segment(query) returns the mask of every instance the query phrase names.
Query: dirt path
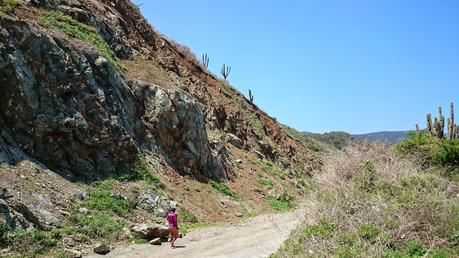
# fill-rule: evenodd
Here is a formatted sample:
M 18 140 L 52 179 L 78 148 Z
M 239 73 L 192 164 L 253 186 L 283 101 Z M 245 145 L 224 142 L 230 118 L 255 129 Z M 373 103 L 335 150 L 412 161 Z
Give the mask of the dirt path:
M 153 246 L 148 244 L 123 246 L 115 248 L 112 252 L 104 256 L 91 256 L 91 258 L 110 257 L 122 258 L 133 257 L 143 258 L 182 257 L 190 258 L 195 257 L 242 257 L 246 258 L 253 257 L 267 257 L 272 253 L 276 251 L 289 235 L 290 231 L 299 225 L 304 220 L 304 212 L 298 210 L 293 212 L 278 214 L 262 215 L 236 225 L 230 225 L 199 229 L 194 230 L 181 239 L 178 239 L 176 243 L 179 248 L 171 249 L 169 243 L 164 243 L 160 246 Z

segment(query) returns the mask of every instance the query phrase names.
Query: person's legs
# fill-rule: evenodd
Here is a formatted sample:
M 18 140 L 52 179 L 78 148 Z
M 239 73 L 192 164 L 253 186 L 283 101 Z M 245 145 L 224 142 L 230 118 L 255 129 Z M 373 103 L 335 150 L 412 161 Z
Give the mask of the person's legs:
M 176 228 L 171 228 L 171 247 L 173 247 L 174 249 L 175 245 L 175 241 L 177 240 L 178 236 L 178 229 Z

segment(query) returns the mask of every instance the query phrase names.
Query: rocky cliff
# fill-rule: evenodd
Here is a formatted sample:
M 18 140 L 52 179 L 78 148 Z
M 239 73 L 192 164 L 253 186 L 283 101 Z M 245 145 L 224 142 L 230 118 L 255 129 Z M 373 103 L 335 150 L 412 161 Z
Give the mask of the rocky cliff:
M 13 1 L 0 1 L 4 8 L 0 15 L 0 159 L 4 172 L 1 186 L 6 195 L 0 195 L 3 220 L 12 226 L 35 226 L 43 228 L 58 224 L 66 215 L 70 200 L 59 206 L 56 201 L 72 194 L 70 185 L 77 181 L 91 184 L 95 179 L 114 178 L 122 172 L 138 167 L 139 155 L 145 158 L 149 166 L 160 177 L 166 178 L 169 196 L 182 196 L 182 202 L 192 208 L 197 197 L 182 191 L 190 187 L 180 184 L 195 184 L 186 180 L 205 183 L 210 179 L 231 184 L 237 189 L 242 189 L 240 195 L 251 196 L 251 206 L 258 206 L 266 193 L 259 196 L 250 191 L 259 187 L 253 185 L 254 174 L 263 164 L 278 167 L 287 175 L 307 174 L 322 165 L 314 152 L 231 86 L 205 69 L 188 49 L 157 33 L 145 20 L 135 5 L 127 0 L 28 0 L 21 3 Z M 37 171 L 47 171 L 35 181 L 46 182 L 48 173 L 65 179 L 54 195 L 45 190 L 25 191 L 25 178 L 18 178 L 24 166 L 31 167 Z M 33 202 L 14 194 L 39 194 L 49 201 L 49 205 L 22 209 L 20 203 L 27 208 Z M 212 208 L 206 207 L 200 217 L 211 217 Z M 50 211 L 50 216 L 34 214 L 33 210 Z M 287 188 L 293 184 L 293 179 L 279 184 Z M 56 206 L 63 212 L 56 214 Z M 4 5 L 14 5 L 7 9 Z

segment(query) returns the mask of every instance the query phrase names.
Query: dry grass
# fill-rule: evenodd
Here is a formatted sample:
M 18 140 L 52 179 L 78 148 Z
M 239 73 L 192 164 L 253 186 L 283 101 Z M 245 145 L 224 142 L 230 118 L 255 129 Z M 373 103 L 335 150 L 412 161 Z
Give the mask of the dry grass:
M 318 201 L 315 224 L 306 225 L 295 232 L 274 257 L 398 257 L 454 257 L 459 255 L 459 205 L 458 184 L 443 177 L 423 171 L 420 166 L 410 160 L 396 155 L 391 147 L 387 145 L 365 143 L 351 146 L 329 158 L 323 172 L 315 177 L 319 186 L 316 195 Z

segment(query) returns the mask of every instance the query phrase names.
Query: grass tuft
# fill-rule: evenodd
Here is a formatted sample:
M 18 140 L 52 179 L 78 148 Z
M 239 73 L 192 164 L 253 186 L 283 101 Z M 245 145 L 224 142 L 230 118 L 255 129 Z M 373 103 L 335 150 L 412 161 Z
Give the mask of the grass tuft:
M 229 197 L 233 200 L 236 201 L 240 201 L 241 199 L 241 197 L 239 196 L 234 192 L 226 185 L 224 183 L 213 180 L 210 181 L 212 187 L 214 188 L 219 192 Z
M 1 17 L 12 14 L 18 5 L 19 6 L 21 3 L 21 1 L 17 0 L 0 0 L 0 17 Z
M 100 55 L 107 59 L 119 72 L 123 72 L 124 68 L 114 53 L 111 49 L 109 45 L 98 33 L 95 28 L 79 22 L 75 20 L 71 17 L 55 12 L 43 12 L 39 20 L 40 25 L 46 28 L 52 28 L 61 31 L 70 37 L 79 39 L 88 42 L 98 51 Z

